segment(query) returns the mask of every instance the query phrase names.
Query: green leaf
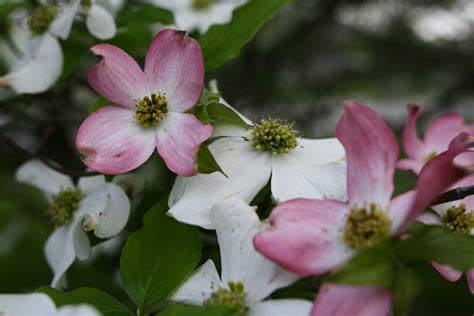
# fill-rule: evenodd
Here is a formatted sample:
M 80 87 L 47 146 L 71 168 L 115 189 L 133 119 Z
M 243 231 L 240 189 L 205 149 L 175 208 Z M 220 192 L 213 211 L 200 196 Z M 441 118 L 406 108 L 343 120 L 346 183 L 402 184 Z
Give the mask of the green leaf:
M 88 109 L 89 113 L 92 113 L 96 111 L 102 107 L 113 104 L 113 102 L 109 101 L 109 100 L 102 97 L 98 99 L 95 102 L 90 105 Z
M 108 294 L 94 288 L 81 288 L 68 292 L 62 292 L 50 287 L 44 287 L 37 290 L 36 292 L 47 294 L 54 302 L 58 307 L 60 306 L 72 304 L 89 304 L 93 306 L 105 316 L 128 316 L 133 314 L 126 306 Z
M 453 233 L 445 227 L 440 225 L 424 225 L 420 223 L 415 229 L 411 229 L 412 232 L 417 231 L 410 239 L 398 241 L 397 252 L 402 261 L 409 263 L 428 263 L 432 261 L 436 261 L 444 264 L 448 264 L 461 271 L 465 271 L 474 266 L 474 256 L 465 255 L 474 253 L 474 236 L 469 236 L 457 235 Z
M 224 62 L 239 55 L 241 48 L 249 41 L 250 41 L 260 27 L 291 0 L 253 0 L 235 10 L 231 22 L 224 25 L 214 25 L 208 32 L 198 39 L 203 50 L 205 62 L 206 72 L 213 70 Z
M 420 294 L 422 285 L 420 280 L 414 271 L 401 263 L 397 263 L 395 267 L 395 275 L 393 288 L 394 298 L 394 315 L 404 315 L 408 309 L 414 301 L 416 297 Z
M 345 284 L 360 285 L 366 285 L 368 284 L 385 288 L 390 288 L 393 282 L 394 277 L 393 272 L 394 250 L 390 241 L 386 241 L 374 247 L 359 251 L 348 263 L 329 278 L 330 282 Z
M 201 244 L 197 229 L 191 226 L 180 223 L 165 214 L 168 210 L 166 197 L 156 204 L 144 217 L 144 227 L 129 236 L 124 247 L 120 263 L 121 276 L 125 290 L 135 302 L 142 314 L 148 313 L 169 297 L 173 292 L 191 273 L 199 261 L 201 254 Z
M 142 4 L 135 8 L 128 10 L 122 11 L 120 15 L 117 19 L 117 24 L 121 26 L 125 26 L 132 22 L 139 21 L 146 24 L 155 23 L 160 23 L 166 25 L 170 25 L 174 23 L 174 19 L 173 14 L 169 11 L 151 4 Z
M 167 308 L 162 312 L 158 313 L 158 315 L 163 316 L 239 316 L 239 312 L 224 306 L 209 306 L 205 307 L 193 306 L 175 305 Z
M 216 161 L 214 157 L 208 147 L 206 143 L 201 144 L 201 145 L 197 155 L 197 167 L 198 173 L 209 174 L 215 172 L 219 172 L 226 176 L 227 177 L 221 168 Z

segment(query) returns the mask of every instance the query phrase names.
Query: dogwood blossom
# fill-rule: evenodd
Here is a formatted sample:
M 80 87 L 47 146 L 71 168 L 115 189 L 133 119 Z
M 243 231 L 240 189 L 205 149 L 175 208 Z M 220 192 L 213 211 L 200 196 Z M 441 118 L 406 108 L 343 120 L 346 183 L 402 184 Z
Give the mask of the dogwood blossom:
M 427 128 L 423 140 L 418 137 L 417 130 L 417 120 L 422 111 L 420 107 L 413 105 L 408 105 L 408 119 L 403 134 L 403 147 L 409 158 L 400 160 L 397 164 L 398 169 L 409 170 L 417 174 L 428 161 L 438 154 L 448 149 L 450 142 L 458 135 L 464 131 L 474 137 L 474 124 L 469 125 L 465 124 L 464 118 L 461 114 L 455 113 L 448 113 L 440 116 L 433 121 Z
M 271 227 L 255 236 L 254 243 L 256 248 L 268 258 L 301 275 L 318 275 L 338 269 L 345 263 L 360 249 L 372 246 L 399 232 L 415 214 L 423 210 L 444 190 L 465 175 L 457 171 L 451 160 L 467 149 L 454 149 L 436 157 L 421 171 L 416 189 L 391 199 L 393 188 L 393 178 L 399 150 L 395 136 L 388 126 L 378 114 L 365 105 L 350 101 L 345 101 L 345 112 L 337 124 L 336 134 L 346 150 L 347 158 L 347 177 L 348 203 L 334 200 L 323 200 L 299 198 L 282 203 L 273 210 L 270 216 Z M 351 315 L 386 315 L 390 309 L 392 297 L 388 289 L 373 287 L 355 287 L 331 284 L 325 284 L 322 288 L 328 290 L 317 296 L 312 315 L 344 315 L 344 311 L 351 310 Z
M 9 88 L 13 90 L 17 93 L 40 93 L 49 89 L 57 80 L 61 74 L 63 63 L 63 56 L 61 47 L 54 31 L 50 26 L 60 18 L 56 6 L 40 6 L 28 16 L 26 12 L 20 12 L 18 17 L 11 16 L 6 22 L 8 25 L 10 40 L 0 39 L 0 56 L 5 61 L 9 72 L 0 77 L 0 87 Z M 13 23 L 18 19 L 23 22 L 30 20 L 29 27 L 25 27 L 24 23 Z
M 54 22 L 52 26 L 60 38 L 66 39 L 69 35 L 74 19 L 78 13 L 85 14 L 87 27 L 90 33 L 96 37 L 103 40 L 109 39 L 115 36 L 116 32 L 116 26 L 112 12 L 109 11 L 114 8 L 119 8 L 123 5 L 123 0 L 74 0 L 65 2 L 62 6 L 63 13 L 60 19 Z
M 0 315 L 5 316 L 21 316 L 25 315 L 46 316 L 97 316 L 101 315 L 96 309 L 91 306 L 85 304 L 73 305 L 67 305 L 57 308 L 51 298 L 45 294 L 41 293 L 35 293 L 31 294 L 0 294 Z
M 201 34 L 205 33 L 213 24 L 224 24 L 231 21 L 234 9 L 244 4 L 247 0 L 176 0 L 172 1 L 166 0 L 151 0 L 155 5 L 172 11 L 174 13 L 175 21 L 177 28 L 190 31 L 197 29 Z
M 417 218 L 418 220 L 426 224 L 433 225 L 444 225 L 454 233 L 461 235 L 470 235 L 474 236 L 474 196 L 471 195 L 461 200 L 456 201 L 433 206 L 432 208 L 437 214 L 426 213 Z M 443 277 L 452 282 L 458 281 L 462 275 L 462 271 L 459 271 L 449 265 L 433 262 L 432 265 Z M 472 174 L 454 184 L 451 189 L 461 187 L 474 185 L 474 174 Z M 474 295 L 474 268 L 466 271 L 466 276 L 470 290 Z
M 225 175 L 217 172 L 210 174 L 199 174 L 191 178 L 177 177 L 169 198 L 169 214 L 180 221 L 212 230 L 213 225 L 209 218 L 209 209 L 218 201 L 230 196 L 238 197 L 249 203 L 267 183 L 271 180 L 271 191 L 275 199 L 280 202 L 296 197 L 345 199 L 345 153 L 340 143 L 334 138 L 314 140 L 300 137 L 291 124 L 277 119 L 264 119 L 255 124 L 241 114 L 236 112 L 249 127 L 226 124 L 216 124 L 213 136 L 219 138 L 210 144 L 209 148 Z
M 207 260 L 176 292 L 171 300 L 193 305 L 206 305 L 221 304 L 228 305 L 237 309 L 241 315 L 258 316 L 266 316 L 291 315 L 298 316 L 309 315 L 312 303 L 299 299 L 286 299 L 264 300 L 275 290 L 289 285 L 297 280 L 297 276 L 284 270 L 274 263 L 265 258 L 254 249 L 252 242 L 254 235 L 269 225 L 260 221 L 253 207 L 249 206 L 241 200 L 233 198 L 218 202 L 211 210 L 210 215 L 216 229 L 220 249 L 222 270 L 220 277 L 212 260 Z
M 119 48 L 108 44 L 95 45 L 91 50 L 94 54 L 102 56 L 102 61 L 88 70 L 88 78 L 90 85 L 100 94 L 115 104 L 103 107 L 93 113 L 82 123 L 77 133 L 76 146 L 85 164 L 89 167 L 102 173 L 113 174 L 123 173 L 139 167 L 151 156 L 155 148 L 163 159 L 170 170 L 180 175 L 191 176 L 197 173 L 195 157 L 201 144 L 212 135 L 212 126 L 202 123 L 193 115 L 185 112 L 194 106 L 198 100 L 203 88 L 204 72 L 203 57 L 199 44 L 182 31 L 168 29 L 162 31 L 155 37 L 147 54 L 144 72 L 129 55 Z
M 56 228 L 48 239 L 44 249 L 47 260 L 54 273 L 54 277 L 52 281 L 52 286 L 56 287 L 61 278 L 77 257 L 81 261 L 89 258 L 91 254 L 91 245 L 86 232 L 93 231 L 95 236 L 104 239 L 110 238 L 120 233 L 127 223 L 130 210 L 130 202 L 127 196 L 119 186 L 113 183 L 106 183 L 103 176 L 84 177 L 79 179 L 76 187 L 70 178 L 48 167 L 41 162 L 36 160 L 26 162 L 20 167 L 16 174 L 17 181 L 31 184 L 42 190 L 51 205 L 47 212 Z

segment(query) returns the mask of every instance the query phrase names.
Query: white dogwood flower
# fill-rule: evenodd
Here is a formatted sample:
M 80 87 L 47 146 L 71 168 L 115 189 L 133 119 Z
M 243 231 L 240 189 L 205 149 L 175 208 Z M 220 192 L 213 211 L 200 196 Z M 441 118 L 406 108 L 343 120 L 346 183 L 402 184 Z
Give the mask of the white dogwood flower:
M 96 309 L 89 305 L 84 304 L 74 305 L 67 305 L 57 308 L 51 298 L 45 294 L 41 293 L 35 293 L 31 294 L 0 294 L 0 315 L 5 316 L 21 316 L 25 315 L 46 316 L 99 316 L 101 315 Z
M 233 196 L 240 198 L 249 204 L 270 180 L 272 194 L 278 203 L 294 198 L 309 198 L 346 200 L 346 169 L 344 149 L 336 138 L 318 139 L 300 138 L 292 125 L 276 119 L 263 119 L 257 125 L 236 112 L 248 126 L 247 128 L 237 125 L 218 124 L 214 126 L 214 137 L 220 137 L 210 144 L 209 148 L 224 173 L 200 174 L 190 177 L 177 177 L 169 198 L 169 214 L 179 221 L 200 226 L 207 229 L 213 229 L 213 224 L 209 216 L 209 210 L 217 201 Z
M 242 315 L 255 316 L 282 316 L 286 315 L 301 316 L 308 316 L 312 306 L 311 302 L 300 299 L 284 299 L 264 300 L 277 289 L 285 287 L 297 280 L 298 276 L 287 271 L 267 259 L 255 250 L 252 239 L 258 233 L 270 225 L 260 221 L 253 207 L 248 206 L 244 201 L 234 198 L 218 202 L 212 209 L 210 217 L 216 229 L 220 249 L 222 270 L 220 277 L 212 260 L 207 261 L 197 269 L 193 275 L 173 294 L 172 300 L 193 305 L 204 305 L 223 304 L 237 309 Z
M 211 26 L 215 24 L 224 24 L 231 21 L 234 9 L 244 4 L 247 0 L 172 0 L 151 0 L 155 5 L 169 10 L 174 13 L 175 23 L 178 29 L 192 31 L 197 29 L 201 34 L 206 32 L 209 28 Z
M 107 239 L 113 237 L 122 231 L 128 220 L 130 209 L 130 202 L 127 196 L 119 186 L 113 183 L 107 183 L 103 175 L 80 178 L 76 187 L 70 178 L 48 167 L 38 160 L 31 160 L 22 165 L 18 170 L 16 174 L 17 181 L 31 184 L 42 190 L 47 198 L 52 203 L 47 212 L 56 228 L 47 241 L 45 247 L 45 254 L 48 262 L 54 273 L 52 286 L 56 287 L 61 278 L 77 257 L 80 261 L 90 258 L 92 248 L 87 233 L 92 231 L 97 238 Z

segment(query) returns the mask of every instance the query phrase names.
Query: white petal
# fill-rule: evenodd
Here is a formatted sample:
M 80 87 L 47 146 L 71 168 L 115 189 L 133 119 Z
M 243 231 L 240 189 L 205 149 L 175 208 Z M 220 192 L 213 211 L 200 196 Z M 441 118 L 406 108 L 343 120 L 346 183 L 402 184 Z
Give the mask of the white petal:
M 287 154 L 276 155 L 272 157 L 272 177 L 271 190 L 276 200 L 280 202 L 295 198 L 335 199 L 345 201 L 346 199 L 346 177 L 345 154 L 344 149 L 337 139 L 333 138 L 329 139 L 312 140 L 300 138 L 298 141 L 299 146 Z
M 16 180 L 19 182 L 27 183 L 35 186 L 44 192 L 50 198 L 60 192 L 61 189 L 74 188 L 74 185 L 69 177 L 62 174 L 50 168 L 38 160 L 30 160 L 23 164 L 16 172 Z
M 222 281 L 225 285 L 230 281 L 243 283 L 248 300 L 255 302 L 261 300 L 270 294 L 275 290 L 286 286 L 297 280 L 298 276 L 284 270 L 274 263 L 264 257 L 256 251 L 253 245 L 253 237 L 260 231 L 268 226 L 260 221 L 254 208 L 247 205 L 244 201 L 234 198 L 229 198 L 215 204 L 210 213 L 212 221 L 216 230 L 221 254 L 222 277 Z
M 116 27 L 114 19 L 112 15 L 103 7 L 97 4 L 93 4 L 91 7 L 86 19 L 86 24 L 90 32 L 96 37 L 103 40 L 109 39 L 115 36 L 116 32 Z
M 222 287 L 219 275 L 212 260 L 209 259 L 197 269 L 191 277 L 173 294 L 172 299 L 174 301 L 186 304 L 195 305 L 203 305 L 204 301 L 210 297 L 212 293 Z
M 262 302 L 257 303 L 249 307 L 249 316 L 289 316 L 287 315 L 296 316 L 309 316 L 312 308 L 313 303 L 302 299 L 280 299 L 278 300 L 269 300 Z
M 70 4 L 64 6 L 61 11 L 59 15 L 55 18 L 49 27 L 49 31 L 53 34 L 64 40 L 68 38 L 75 16 L 78 10 L 80 4 L 80 0 L 72 0 Z
M 79 220 L 74 223 L 73 230 L 73 243 L 76 256 L 79 260 L 87 260 L 91 255 L 91 245 L 87 234 L 83 229 L 82 224 L 83 218 L 82 216 Z
M 92 194 L 94 192 L 98 190 L 106 184 L 105 177 L 102 175 L 96 175 L 98 176 L 82 177 L 79 179 L 77 187 L 81 190 L 84 195 Z
M 0 315 L 5 316 L 25 316 L 29 315 L 42 316 L 49 316 L 53 314 L 57 310 L 52 300 L 46 294 L 40 293 L 34 293 L 32 294 L 6 294 L 0 295 Z
M 59 308 L 57 313 L 55 314 L 58 316 L 100 316 L 101 314 L 96 309 L 91 306 L 83 304 L 79 304 L 81 305 L 69 305 L 63 306 Z
M 114 236 L 121 232 L 127 223 L 130 212 L 130 202 L 126 194 L 119 186 L 112 183 L 107 183 L 107 206 L 102 214 L 97 227 L 95 228 L 94 233 L 98 238 L 109 238 Z
M 46 91 L 54 84 L 61 74 L 63 62 L 63 56 L 61 48 L 57 39 L 48 33 L 39 37 L 32 39 L 32 45 L 31 53 L 25 53 L 29 58 L 21 62 L 22 67 L 0 78 L 0 81 L 6 81 L 11 88 L 17 93 L 40 93 Z
M 45 246 L 45 254 L 48 262 L 53 271 L 54 275 L 51 285 L 52 287 L 56 287 L 60 279 L 75 260 L 75 254 L 72 236 L 72 230 L 70 224 L 56 229 L 48 239 Z
M 201 174 L 191 177 L 177 177 L 174 185 L 170 194 L 169 203 L 170 209 L 169 214 L 179 221 L 199 226 L 208 229 L 214 229 L 209 217 L 209 209 L 218 201 L 233 196 L 240 198 L 247 202 L 251 201 L 269 180 L 271 172 L 271 164 L 270 155 L 255 150 L 241 138 L 221 138 L 212 143 L 209 147 L 216 160 L 228 177 L 216 172 L 208 175 Z

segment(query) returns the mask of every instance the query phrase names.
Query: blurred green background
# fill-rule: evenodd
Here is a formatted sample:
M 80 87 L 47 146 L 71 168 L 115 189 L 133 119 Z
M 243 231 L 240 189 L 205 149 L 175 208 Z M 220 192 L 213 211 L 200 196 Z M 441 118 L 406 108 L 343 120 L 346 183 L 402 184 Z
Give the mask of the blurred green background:
M 426 109 L 421 126 L 444 111 L 458 111 L 464 114 L 467 121 L 474 122 L 474 1 L 466 0 L 427 1 L 405 0 L 365 1 L 311 0 L 295 0 L 260 30 L 256 36 L 242 51 L 240 56 L 207 75 L 207 79 L 217 79 L 225 100 L 254 120 L 269 116 L 285 118 L 293 122 L 305 137 L 332 137 L 335 124 L 341 112 L 343 99 L 354 99 L 376 108 L 399 134 L 406 118 L 406 104 L 413 101 Z M 33 188 L 14 182 L 15 169 L 33 154 L 56 162 L 68 170 L 77 171 L 83 168 L 74 149 L 74 134 L 81 122 L 100 99 L 86 83 L 86 69 L 98 60 L 88 53 L 88 49 L 97 41 L 90 36 L 84 25 L 79 24 L 73 28 L 72 36 L 62 45 L 65 56 L 65 67 L 60 81 L 52 90 L 39 95 L 8 97 L 0 100 L 0 118 L 8 120 L 0 125 L 0 293 L 30 291 L 48 284 L 52 277 L 43 255 L 43 246 L 52 228 L 44 214 L 47 204 L 40 192 Z M 464 279 L 456 283 L 447 282 L 429 266 L 420 266 L 415 269 L 424 282 L 424 289 L 409 315 L 474 315 L 474 297 L 470 294 Z M 107 249 L 99 252 L 88 262 L 74 264 L 68 275 L 70 288 L 93 286 L 124 299 L 117 268 L 123 236 Z M 119 33 L 111 42 L 124 48 L 141 63 L 154 32 L 147 19 L 139 20 L 140 4 L 129 0 L 130 10 L 121 11 L 117 19 Z M 156 157 L 139 170 L 149 178 L 149 190 L 169 191 L 174 178 Z M 404 191 L 414 184 L 414 176 L 400 172 L 397 176 L 398 192 Z M 168 12 L 161 12 L 160 22 L 169 23 L 171 18 Z

